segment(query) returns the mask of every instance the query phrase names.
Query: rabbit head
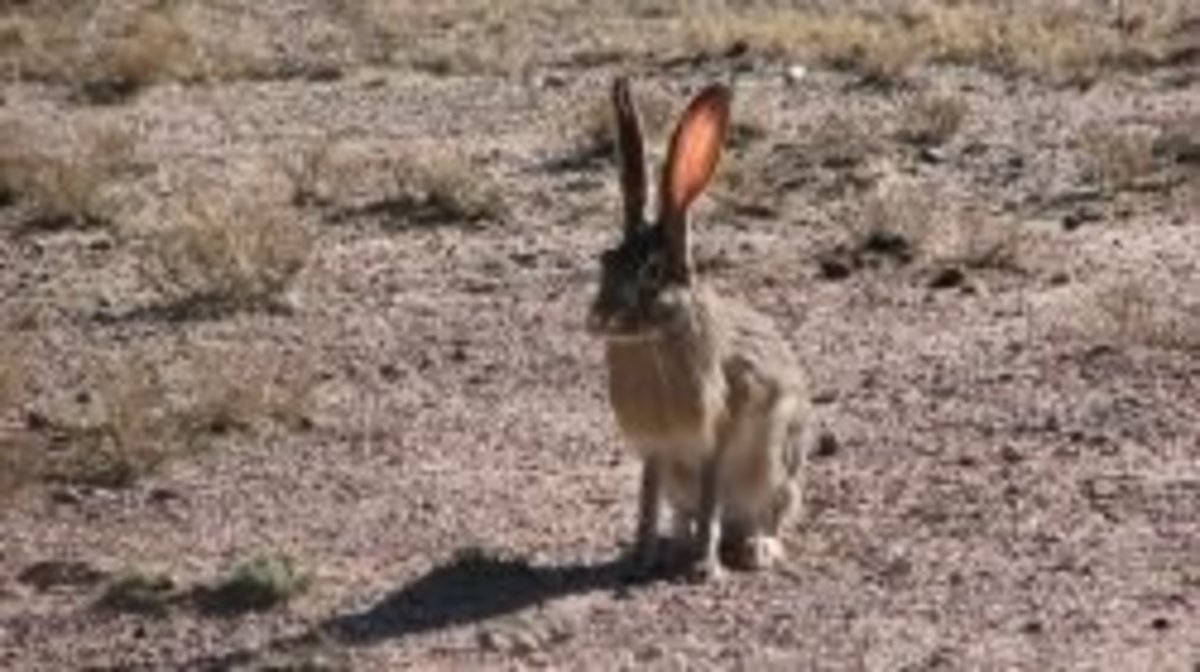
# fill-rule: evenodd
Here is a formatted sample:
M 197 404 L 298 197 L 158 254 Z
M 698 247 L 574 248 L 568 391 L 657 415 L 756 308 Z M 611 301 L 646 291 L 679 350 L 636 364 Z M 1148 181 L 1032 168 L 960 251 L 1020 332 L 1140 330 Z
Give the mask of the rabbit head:
M 673 133 L 661 177 L 656 220 L 648 220 L 645 214 L 648 186 L 643 133 L 627 80 L 619 77 L 613 85 L 612 96 L 616 120 L 620 183 L 623 200 L 623 231 L 620 243 L 602 254 L 600 287 L 588 317 L 589 331 L 611 339 L 651 338 L 685 312 L 683 304 L 693 280 L 687 213 L 690 205 L 703 191 L 715 172 L 728 123 L 731 97 L 728 87 L 712 84 L 695 96 L 683 113 Z

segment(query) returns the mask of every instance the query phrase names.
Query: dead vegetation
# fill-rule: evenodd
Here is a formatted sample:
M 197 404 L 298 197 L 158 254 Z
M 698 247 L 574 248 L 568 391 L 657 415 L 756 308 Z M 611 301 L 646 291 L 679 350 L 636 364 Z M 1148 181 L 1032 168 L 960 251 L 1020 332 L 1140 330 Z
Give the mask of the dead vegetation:
M 515 75 L 524 72 L 531 64 L 534 53 L 528 31 L 528 25 L 545 25 L 556 11 L 555 4 L 541 0 L 519 0 L 515 2 L 493 3 L 476 0 L 454 0 L 436 5 L 405 0 L 346 0 L 340 4 L 340 16 L 352 27 L 358 43 L 364 45 L 369 61 L 398 65 L 440 76 L 463 75 Z
M 26 369 L 23 350 L 13 338 L 0 338 L 0 502 L 8 497 L 27 481 L 35 467 L 34 463 L 36 455 L 25 434 L 17 423 L 16 413 L 22 404 L 26 382 Z
M 1147 347 L 1184 351 L 1200 350 L 1200 306 L 1173 291 L 1169 284 L 1163 283 L 1144 273 L 1128 273 L 1100 288 L 1083 305 L 1083 314 L 1079 317 L 1080 325 L 1090 337 L 1107 341 L 1118 348 Z
M 968 113 L 968 106 L 962 98 L 948 95 L 923 95 L 910 100 L 901 110 L 898 128 L 896 134 L 901 141 L 920 147 L 933 147 L 945 144 L 959 131 Z
M 163 7 L 142 10 L 113 38 L 101 44 L 95 57 L 82 67 L 82 94 L 92 102 L 104 104 L 116 103 L 148 86 L 173 81 L 185 82 L 201 80 L 207 73 L 206 58 L 177 8 Z
M 65 151 L 61 154 L 39 147 L 36 140 L 30 139 L 15 125 L 4 129 L 5 135 L 17 140 L 0 150 L 0 191 L 8 193 L 13 200 L 25 199 L 32 203 L 37 212 L 20 227 L 26 233 L 98 226 L 111 222 L 111 210 L 107 190 L 134 165 L 134 137 L 122 129 L 111 127 L 69 129 L 70 133 Z
M 207 190 L 188 192 L 169 212 L 166 227 L 149 235 L 148 252 L 142 260 L 142 274 L 161 299 L 161 305 L 167 316 L 179 319 L 220 315 L 243 311 L 287 308 L 286 293 L 292 280 L 304 267 L 312 246 L 311 236 L 293 210 L 246 195 L 229 195 Z
M 437 223 L 441 222 L 474 224 L 485 221 L 502 222 L 508 217 L 508 210 L 502 190 L 483 168 L 472 165 L 464 155 L 448 149 L 440 149 L 428 153 L 403 156 L 395 164 L 393 174 L 397 192 L 389 199 L 393 205 L 408 210 L 408 218 L 417 223 Z
M 1085 132 L 1081 140 L 1082 148 L 1087 156 L 1094 178 L 1103 188 L 1115 192 L 1134 190 L 1145 187 L 1153 180 L 1158 170 L 1158 163 L 1154 150 L 1155 135 L 1148 129 L 1121 129 L 1093 128 Z
M 930 286 L 939 289 L 964 285 L 968 273 L 983 271 L 1025 272 L 1026 236 L 1015 219 L 990 213 L 977 207 L 957 205 L 962 200 L 940 193 L 933 185 L 917 180 L 893 177 L 880 182 L 862 202 L 844 205 L 837 216 L 846 232 L 832 248 L 821 252 L 817 259 L 821 275 L 828 280 L 840 280 L 862 270 L 878 270 L 914 265 L 930 277 Z
M 269 26 L 247 14 L 238 4 L 208 3 L 185 0 L 158 3 L 147 0 L 120 0 L 103 4 L 33 1 L 17 4 L 0 22 L 0 64 L 8 75 L 17 80 L 50 82 L 74 87 L 83 101 L 99 104 L 121 103 L 146 87 L 171 82 L 186 84 L 287 76 L 312 70 L 286 61 L 277 53 L 273 53 Z
M 331 197 L 326 181 L 330 174 L 336 142 L 326 134 L 318 137 L 303 139 L 296 148 L 283 155 L 275 157 L 275 163 L 291 184 L 291 203 L 298 208 L 314 206 L 327 206 Z
M 794 133 L 796 140 L 780 143 L 755 142 L 755 135 L 770 122 L 753 120 L 740 131 L 742 138 L 723 159 L 712 190 L 713 198 L 736 214 L 757 218 L 777 216 L 783 212 L 790 196 L 801 194 L 805 203 L 826 203 L 866 195 L 877 185 L 889 162 L 889 149 L 871 127 L 879 121 L 860 115 L 827 115 L 805 124 Z
M 454 147 L 440 145 L 413 147 L 398 153 L 392 146 L 378 146 L 345 141 L 318 145 L 291 172 L 296 197 L 329 209 L 331 220 L 339 223 L 364 219 L 378 222 L 384 228 L 401 229 L 414 226 L 478 226 L 487 223 L 504 223 L 510 216 L 508 202 L 497 181 L 479 159 L 466 155 Z
M 78 87 L 88 101 L 115 103 L 146 87 L 167 82 L 194 83 L 297 76 L 336 77 L 342 68 L 358 64 L 397 66 L 444 76 L 511 76 L 528 74 L 535 66 L 562 65 L 586 66 L 622 61 L 687 57 L 695 53 L 724 54 L 752 51 L 860 73 L 868 82 L 893 83 L 904 79 L 913 68 L 932 62 L 973 65 L 1009 74 L 1030 75 L 1060 83 L 1087 83 L 1113 69 L 1146 67 L 1179 59 L 1180 48 L 1171 39 L 1176 26 L 1188 16 L 1184 0 L 1151 0 L 1117 13 L 1031 1 L 1015 6 L 975 1 L 905 0 L 881 9 L 877 3 L 858 1 L 823 6 L 804 3 L 686 3 L 670 0 L 648 3 L 557 3 L 540 0 L 494 3 L 464 0 L 431 5 L 404 0 L 336 0 L 297 43 L 281 49 L 269 20 L 239 3 L 222 2 L 125 0 L 97 6 L 36 1 L 19 4 L 0 20 L 0 66 L 15 79 L 49 81 Z M 568 52 L 540 50 L 546 31 L 559 31 L 570 30 Z
M 1184 5 L 1163 0 L 1145 12 L 1147 19 L 1136 23 L 1136 29 L 1119 30 L 1107 17 L 1045 5 L 1011 8 L 979 2 L 907 2 L 887 12 L 856 8 L 853 3 L 835 10 L 751 5 L 737 9 L 730 7 L 688 14 L 683 23 L 684 44 L 707 51 L 723 52 L 740 43 L 764 51 L 856 71 L 871 80 L 886 82 L 901 78 L 913 67 L 927 63 L 948 63 L 978 66 L 1010 74 L 1025 74 L 1065 83 L 1085 83 L 1096 78 L 1107 68 L 1151 64 L 1167 59 L 1166 39 L 1172 27 L 1184 16 Z
M 15 454 L 24 456 L 19 480 L 14 478 L 13 488 L 37 481 L 109 489 L 130 487 L 172 459 L 204 451 L 230 436 L 252 437 L 280 428 L 295 429 L 308 423 L 310 379 L 306 366 L 257 351 L 196 348 L 185 353 L 174 363 L 158 363 L 143 356 L 117 355 L 97 360 L 85 386 L 68 399 L 44 400 L 26 415 L 24 431 L 26 451 Z

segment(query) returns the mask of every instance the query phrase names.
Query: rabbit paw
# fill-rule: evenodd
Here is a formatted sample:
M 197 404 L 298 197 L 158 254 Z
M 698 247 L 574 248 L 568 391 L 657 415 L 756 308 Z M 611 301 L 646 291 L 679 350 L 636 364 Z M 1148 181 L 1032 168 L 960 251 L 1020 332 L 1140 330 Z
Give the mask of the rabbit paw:
M 776 536 L 761 535 L 747 538 L 736 552 L 736 561 L 738 566 L 754 571 L 768 569 L 782 560 L 785 556 L 785 550 L 781 540 Z
M 722 581 L 726 576 L 726 571 L 720 561 L 715 557 L 699 559 L 690 569 L 688 573 L 688 577 L 691 582 L 700 584 L 718 582 Z

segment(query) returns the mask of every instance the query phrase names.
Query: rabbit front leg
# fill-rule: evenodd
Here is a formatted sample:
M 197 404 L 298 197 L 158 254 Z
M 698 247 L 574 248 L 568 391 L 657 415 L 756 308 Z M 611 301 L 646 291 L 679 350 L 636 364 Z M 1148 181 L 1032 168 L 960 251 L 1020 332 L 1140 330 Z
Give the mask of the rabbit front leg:
M 663 469 L 661 457 L 651 456 L 644 459 L 639 497 L 638 517 L 635 541 L 630 569 L 634 577 L 644 577 L 652 572 L 657 562 L 657 529 L 661 510 Z
M 719 453 L 705 458 L 701 467 L 700 480 L 699 506 L 695 528 L 695 540 L 696 564 L 693 570 L 694 578 L 701 581 L 720 579 L 724 575 L 719 556 L 720 532 L 721 534 L 718 495 Z

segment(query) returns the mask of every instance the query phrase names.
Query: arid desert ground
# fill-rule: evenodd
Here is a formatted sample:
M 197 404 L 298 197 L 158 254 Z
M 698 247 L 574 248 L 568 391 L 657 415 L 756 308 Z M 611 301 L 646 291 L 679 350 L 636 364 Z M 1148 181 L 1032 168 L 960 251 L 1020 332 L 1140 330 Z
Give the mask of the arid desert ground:
M 0 670 L 746 669 L 751 670 L 1200 670 L 1200 5 L 1190 0 L 875 0 L 778 2 L 387 0 L 2 0 L 0 13 Z M 631 77 L 656 159 L 687 97 L 714 80 L 732 86 L 734 121 L 716 181 L 696 208 L 696 258 L 705 280 L 774 318 L 808 371 L 822 434 L 809 453 L 803 513 L 787 532 L 784 566 L 703 585 L 675 579 L 625 584 L 619 563 L 633 532 L 639 464 L 622 441 L 607 403 L 602 344 L 583 329 L 598 277 L 597 257 L 621 232 L 607 87 L 620 74 Z

